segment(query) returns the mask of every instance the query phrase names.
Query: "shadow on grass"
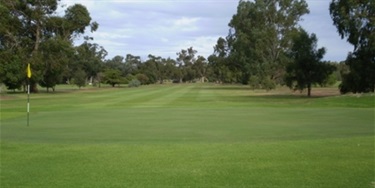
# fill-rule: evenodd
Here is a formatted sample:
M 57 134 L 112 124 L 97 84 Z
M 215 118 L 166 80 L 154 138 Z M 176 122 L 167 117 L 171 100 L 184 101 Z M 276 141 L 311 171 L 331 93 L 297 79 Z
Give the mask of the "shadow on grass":
M 265 94 L 251 95 L 247 97 L 251 97 L 257 98 L 274 99 L 309 99 L 324 98 L 338 96 L 340 95 L 324 94 L 326 95 L 316 95 L 312 94 L 311 96 L 308 96 L 305 94 L 289 93 L 291 94 L 280 94 L 275 93 L 271 94 Z
M 246 91 L 244 92 L 249 91 L 248 96 L 250 96 L 258 98 L 271 98 L 288 99 L 303 98 L 301 99 L 318 98 L 322 98 L 335 96 L 339 96 L 342 94 L 340 94 L 338 89 L 334 87 L 316 87 L 312 88 L 312 91 L 311 96 L 307 96 L 307 90 L 303 90 L 302 92 L 298 91 L 294 91 L 286 87 L 279 87 L 275 89 L 267 91 L 268 90 L 262 89 L 253 89 L 246 85 L 240 85 L 236 84 L 238 85 L 215 85 L 199 87 L 194 88 L 194 89 L 205 90 L 214 90 L 226 92 L 224 91 L 239 91 L 241 92 Z
M 104 90 L 114 90 L 119 89 L 130 88 L 126 85 L 116 86 L 115 87 L 109 86 L 96 87 L 90 86 L 80 88 L 72 86 L 66 85 L 59 85 L 55 90 L 49 89 L 48 92 L 46 88 L 38 88 L 38 90 L 39 91 L 30 93 L 34 95 L 37 94 L 63 94 L 67 93 L 84 92 L 92 92 Z M 0 93 L 0 95 L 20 95 L 27 94 L 27 91 L 19 90 L 14 90 L 16 91 L 11 90 L 7 90 Z
M 224 90 L 222 91 L 231 90 L 246 90 L 244 91 L 248 90 L 251 91 L 253 90 L 249 87 L 247 87 L 243 85 L 219 85 L 215 86 L 210 86 L 196 87 L 193 89 L 202 90 L 200 89 L 209 90 Z
M 262 103 L 281 103 L 279 102 L 285 103 L 289 103 L 300 102 L 304 101 L 308 102 L 314 99 L 321 98 L 323 97 L 311 97 L 295 95 L 276 94 L 272 94 L 270 95 L 258 95 L 238 96 L 227 96 L 226 95 L 225 100 L 233 102 L 242 102 L 247 103 L 245 102 Z

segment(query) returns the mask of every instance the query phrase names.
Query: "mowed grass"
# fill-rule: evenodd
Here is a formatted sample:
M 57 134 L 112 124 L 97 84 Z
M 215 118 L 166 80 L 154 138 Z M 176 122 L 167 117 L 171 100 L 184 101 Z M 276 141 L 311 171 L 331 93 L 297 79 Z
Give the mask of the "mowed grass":
M 31 94 L 30 126 L 26 127 L 26 94 L 6 94 L 1 97 L 1 156 L 0 187 L 251 187 L 374 187 L 374 95 L 324 96 L 308 98 L 284 89 L 269 92 L 252 90 L 244 86 L 230 86 L 191 84 L 179 85 L 156 85 L 137 88 L 114 88 L 59 91 L 53 94 Z M 322 88 L 313 90 L 321 94 L 330 91 Z

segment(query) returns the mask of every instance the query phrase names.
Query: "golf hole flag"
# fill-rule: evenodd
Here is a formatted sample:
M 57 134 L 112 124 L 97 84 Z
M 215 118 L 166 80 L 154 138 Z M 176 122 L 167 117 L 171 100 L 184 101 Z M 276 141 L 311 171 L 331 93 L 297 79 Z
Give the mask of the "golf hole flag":
M 30 78 L 31 78 L 32 72 L 31 74 L 30 62 L 27 67 L 27 77 Z
M 30 63 L 28 63 L 27 70 L 28 84 L 27 91 L 28 95 L 27 100 L 27 126 L 29 126 L 29 120 L 30 104 L 30 79 L 32 74 L 31 72 Z

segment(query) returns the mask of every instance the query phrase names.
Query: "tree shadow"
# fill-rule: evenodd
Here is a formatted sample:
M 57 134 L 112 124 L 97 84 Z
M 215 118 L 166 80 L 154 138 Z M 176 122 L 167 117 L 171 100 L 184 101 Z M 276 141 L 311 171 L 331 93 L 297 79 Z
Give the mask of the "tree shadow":
M 283 87 L 268 91 L 263 89 L 253 89 L 247 86 L 243 85 L 214 85 L 216 86 L 198 87 L 193 89 L 206 90 L 229 91 L 249 91 L 249 94 L 245 96 L 248 97 L 259 98 L 272 99 L 270 98 L 279 99 L 305 99 L 322 98 L 335 96 L 339 96 L 341 95 L 338 90 L 339 89 L 333 88 L 313 88 L 311 95 L 312 96 L 307 96 L 307 91 L 294 91 L 288 88 L 284 87 Z
M 228 90 L 247 90 L 251 91 L 254 90 L 249 87 L 247 87 L 243 85 L 216 85 L 218 86 L 214 85 L 216 86 L 210 86 L 196 87 L 192 89 L 196 89 L 201 90 L 201 89 L 210 90 L 225 90 L 223 91 Z

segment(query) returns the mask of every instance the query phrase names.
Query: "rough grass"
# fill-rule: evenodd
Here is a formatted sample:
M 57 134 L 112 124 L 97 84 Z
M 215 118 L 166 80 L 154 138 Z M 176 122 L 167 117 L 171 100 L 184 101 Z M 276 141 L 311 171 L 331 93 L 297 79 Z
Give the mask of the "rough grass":
M 372 187 L 374 180 L 374 95 L 354 95 L 340 96 L 332 95 L 333 89 L 318 88 L 314 90 L 321 93 L 312 98 L 308 98 L 281 88 L 275 91 L 254 91 L 243 86 L 193 85 L 175 85 L 147 86 L 139 88 L 116 88 L 73 90 L 68 88 L 53 94 L 32 94 L 31 103 L 30 126 L 26 127 L 26 94 L 5 94 L 1 100 L 1 156 L 0 187 L 351 187 Z

